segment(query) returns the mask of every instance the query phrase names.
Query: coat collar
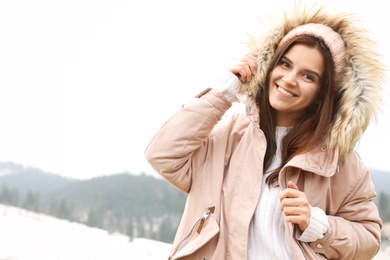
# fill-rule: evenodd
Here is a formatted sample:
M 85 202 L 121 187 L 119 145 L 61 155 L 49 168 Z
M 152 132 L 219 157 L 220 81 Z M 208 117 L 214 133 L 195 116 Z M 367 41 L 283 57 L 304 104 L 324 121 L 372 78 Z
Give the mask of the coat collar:
M 324 146 L 319 146 L 314 149 L 310 151 L 303 154 L 298 155 L 293 158 L 287 163 L 285 167 L 295 167 L 300 168 L 305 171 L 309 171 L 321 176 L 327 177 L 331 177 L 338 171 L 339 159 L 337 148 L 335 150 L 331 150 L 327 151 Z

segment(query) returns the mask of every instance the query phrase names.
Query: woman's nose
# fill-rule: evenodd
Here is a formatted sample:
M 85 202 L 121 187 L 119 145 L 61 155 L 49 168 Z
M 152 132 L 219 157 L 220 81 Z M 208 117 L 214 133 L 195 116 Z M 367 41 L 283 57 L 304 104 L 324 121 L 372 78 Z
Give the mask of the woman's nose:
M 297 84 L 295 74 L 294 76 L 291 72 L 290 74 L 283 76 L 282 79 L 283 82 L 289 85 L 296 86 Z

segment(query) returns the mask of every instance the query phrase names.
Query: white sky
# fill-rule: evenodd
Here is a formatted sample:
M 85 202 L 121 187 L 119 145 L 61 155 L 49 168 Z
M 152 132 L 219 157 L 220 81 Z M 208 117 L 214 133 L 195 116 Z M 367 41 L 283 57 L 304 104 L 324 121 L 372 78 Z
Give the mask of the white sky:
M 82 0 L 55 1 L 45 0 L 0 1 L 0 121 L 0 161 L 11 161 L 67 176 L 85 179 L 96 176 L 123 172 L 155 174 L 144 158 L 144 150 L 149 140 L 163 122 L 186 101 L 213 83 L 224 69 L 241 57 L 246 33 L 253 32 L 258 24 L 258 18 L 280 12 L 292 4 L 292 0 L 278 1 L 257 1 L 253 0 L 231 1 L 210 1 L 204 0 L 190 1 L 170 0 L 166 1 Z M 390 66 L 389 40 L 386 33 L 387 29 L 384 20 L 388 15 L 384 0 L 363 1 L 322 1 L 336 10 L 356 12 L 375 39 L 386 66 Z M 388 91 L 385 98 L 386 104 L 377 124 L 372 123 L 357 149 L 367 166 L 373 169 L 390 171 L 389 153 L 385 150 L 390 146 L 389 129 L 390 97 Z

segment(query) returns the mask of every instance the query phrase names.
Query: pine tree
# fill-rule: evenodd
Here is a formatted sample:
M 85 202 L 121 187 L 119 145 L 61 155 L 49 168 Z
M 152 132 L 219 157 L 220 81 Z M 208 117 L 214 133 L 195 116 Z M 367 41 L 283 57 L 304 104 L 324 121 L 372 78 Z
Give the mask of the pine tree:
M 126 228 L 126 233 L 130 240 L 131 241 L 133 240 L 134 236 L 134 227 L 133 218 L 130 216 L 128 220 L 128 222 Z
M 26 195 L 25 200 L 22 206 L 24 208 L 28 210 L 34 211 L 35 212 L 39 212 L 39 193 L 35 192 L 32 192 L 30 189 Z

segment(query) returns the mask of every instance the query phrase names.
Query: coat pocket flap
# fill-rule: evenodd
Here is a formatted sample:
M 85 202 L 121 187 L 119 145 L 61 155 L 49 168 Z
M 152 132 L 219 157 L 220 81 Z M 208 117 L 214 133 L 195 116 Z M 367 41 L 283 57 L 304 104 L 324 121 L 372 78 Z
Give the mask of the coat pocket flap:
M 173 259 L 177 259 L 192 254 L 198 250 L 214 237 L 215 235 L 219 233 L 219 226 L 214 216 L 210 216 L 208 220 L 204 223 L 204 225 L 200 234 L 199 234 L 195 232 L 194 234 L 182 248 L 177 252 L 175 254 L 172 258 Z

